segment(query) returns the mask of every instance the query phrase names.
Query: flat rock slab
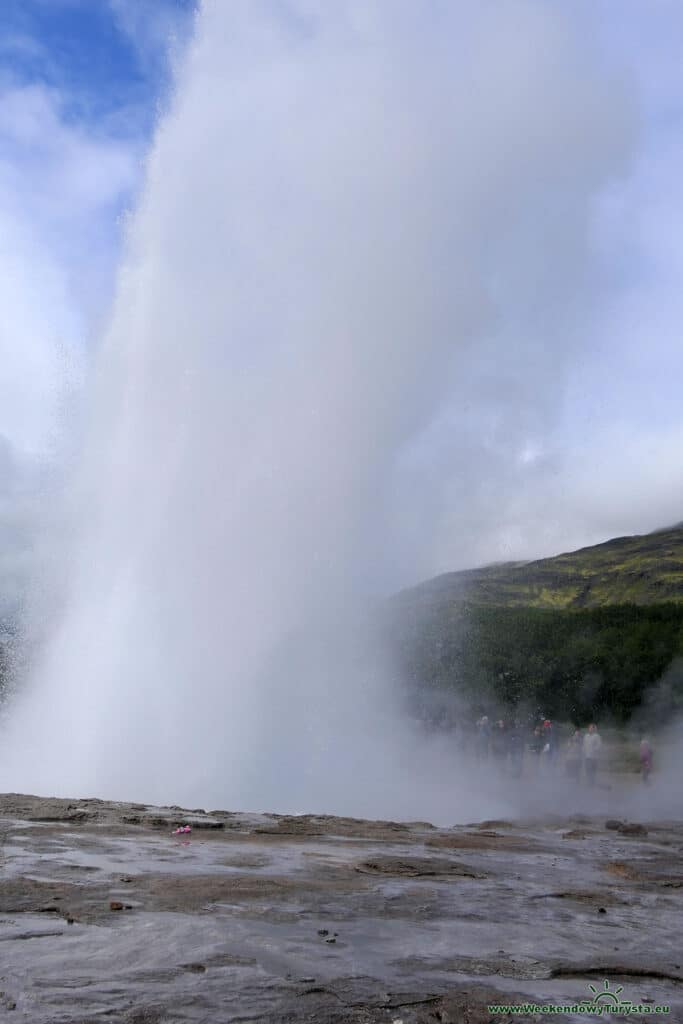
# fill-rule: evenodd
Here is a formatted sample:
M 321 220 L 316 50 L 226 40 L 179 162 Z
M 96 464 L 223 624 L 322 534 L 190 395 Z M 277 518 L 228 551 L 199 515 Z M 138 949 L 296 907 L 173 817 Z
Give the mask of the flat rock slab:
M 683 823 L 640 824 L 587 817 L 502 821 L 438 829 L 424 822 L 386 822 L 316 815 L 255 815 L 93 800 L 53 800 L 11 793 L 0 798 L 0 1019 L 41 1024 L 156 1024 L 249 1021 L 296 1024 L 396 1024 L 489 1024 L 489 1003 L 567 1003 L 589 998 L 607 980 L 633 1002 L 670 1005 L 670 1020 L 683 1019 L 683 975 L 680 951 Z M 509 1020 L 561 1020 L 559 1014 L 519 1015 Z M 192 831 L 175 837 L 172 830 L 187 823 Z
M 441 877 L 484 878 L 483 873 L 476 871 L 472 868 L 455 861 L 444 858 L 410 857 L 380 857 L 362 861 L 354 865 L 356 871 L 366 874 L 375 875 L 385 875 L 397 877 Z

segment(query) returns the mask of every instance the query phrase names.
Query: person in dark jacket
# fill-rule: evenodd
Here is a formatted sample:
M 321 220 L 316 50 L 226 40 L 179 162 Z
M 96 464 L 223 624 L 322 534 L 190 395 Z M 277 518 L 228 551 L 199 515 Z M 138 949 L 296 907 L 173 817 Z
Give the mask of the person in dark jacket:
M 534 730 L 528 744 L 529 750 L 532 755 L 532 760 L 535 766 L 537 772 L 539 768 L 541 755 L 544 744 L 541 725 L 537 725 Z
M 576 729 L 567 743 L 565 761 L 565 770 L 568 777 L 574 780 L 579 780 L 581 775 L 583 744 L 583 738 L 580 730 Z
M 640 743 L 639 756 L 642 781 L 648 785 L 652 768 L 653 756 L 651 746 L 647 738 L 643 738 Z
M 507 729 L 503 720 L 498 720 L 494 725 L 491 732 L 490 744 L 491 752 L 495 760 L 499 767 L 504 768 L 507 757 L 509 746 L 509 738 Z
M 511 775 L 515 778 L 520 778 L 522 774 L 524 750 L 525 746 L 524 739 L 524 731 L 522 726 L 518 720 L 515 720 L 510 730 L 508 746 L 510 758 Z
M 487 759 L 489 755 L 490 745 L 491 729 L 488 716 L 484 715 L 477 721 L 477 757 L 481 759 Z

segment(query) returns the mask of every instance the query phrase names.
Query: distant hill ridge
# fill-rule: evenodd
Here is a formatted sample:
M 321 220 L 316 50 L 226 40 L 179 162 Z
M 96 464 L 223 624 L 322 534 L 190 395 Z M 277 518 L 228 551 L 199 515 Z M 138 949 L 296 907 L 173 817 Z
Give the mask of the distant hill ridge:
M 683 602 L 683 523 L 644 535 L 621 537 L 573 552 L 529 562 L 498 563 L 477 569 L 446 573 L 401 593 L 397 598 L 401 603 L 438 604 L 463 601 L 485 607 L 522 607 L 560 609 L 594 608 L 617 604 L 649 605 L 664 602 Z

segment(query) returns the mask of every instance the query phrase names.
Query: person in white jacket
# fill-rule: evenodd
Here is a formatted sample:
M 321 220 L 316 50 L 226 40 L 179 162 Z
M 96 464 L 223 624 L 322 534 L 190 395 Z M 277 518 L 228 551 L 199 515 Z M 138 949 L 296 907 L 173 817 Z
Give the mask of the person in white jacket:
M 593 786 L 595 782 L 602 741 L 595 724 L 591 723 L 585 736 L 583 742 L 583 751 L 586 776 L 589 785 Z

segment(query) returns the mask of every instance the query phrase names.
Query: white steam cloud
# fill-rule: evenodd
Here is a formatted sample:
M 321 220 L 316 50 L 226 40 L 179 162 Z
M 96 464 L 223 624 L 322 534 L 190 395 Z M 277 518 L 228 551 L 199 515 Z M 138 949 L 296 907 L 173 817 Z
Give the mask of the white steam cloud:
M 114 247 L 110 218 L 136 178 L 133 147 L 107 133 L 101 125 L 94 135 L 68 113 L 63 95 L 43 84 L 25 84 L 8 77 L 0 72 L 0 363 L 0 619 L 14 614 L 25 598 L 28 582 L 34 576 L 42 544 L 40 523 L 46 514 L 40 499 L 54 488 L 54 477 L 64 453 L 65 424 L 71 417 L 84 379 L 87 340 L 107 292 Z M 53 517 L 55 504 L 51 500 L 49 515 Z
M 81 515 L 64 616 L 4 740 L 4 775 L 17 789 L 261 808 L 414 815 L 468 812 L 444 773 L 444 751 L 426 752 L 419 763 L 389 696 L 391 683 L 378 659 L 348 648 L 353 621 L 375 597 L 430 563 L 433 540 L 447 534 L 441 490 L 421 488 L 426 437 L 462 453 L 453 485 L 474 517 L 493 500 L 471 472 L 484 439 L 500 466 L 519 456 L 534 464 L 534 438 L 552 424 L 566 358 L 593 299 L 595 197 L 626 167 L 632 136 L 631 104 L 620 83 L 604 73 L 567 8 L 529 0 L 499 4 L 205 2 L 198 15 L 195 40 L 177 77 L 175 102 L 159 127 L 130 236 L 92 401 L 92 426 L 79 497 Z

